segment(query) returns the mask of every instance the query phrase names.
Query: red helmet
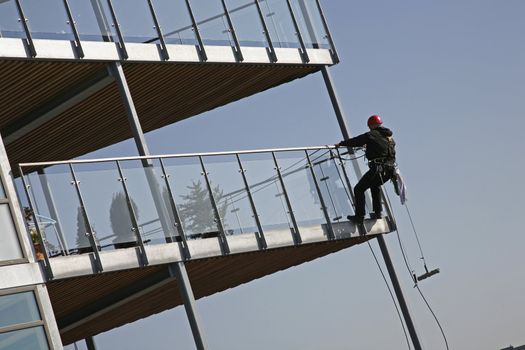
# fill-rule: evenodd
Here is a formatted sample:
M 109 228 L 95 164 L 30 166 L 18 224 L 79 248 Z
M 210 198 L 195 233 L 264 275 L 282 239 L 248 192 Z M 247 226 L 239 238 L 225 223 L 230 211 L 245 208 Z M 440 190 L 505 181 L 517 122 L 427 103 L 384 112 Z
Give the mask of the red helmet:
M 380 116 L 377 115 L 373 115 L 369 117 L 368 120 L 367 125 L 368 123 L 368 127 L 372 127 L 381 125 L 382 124 L 382 120 Z

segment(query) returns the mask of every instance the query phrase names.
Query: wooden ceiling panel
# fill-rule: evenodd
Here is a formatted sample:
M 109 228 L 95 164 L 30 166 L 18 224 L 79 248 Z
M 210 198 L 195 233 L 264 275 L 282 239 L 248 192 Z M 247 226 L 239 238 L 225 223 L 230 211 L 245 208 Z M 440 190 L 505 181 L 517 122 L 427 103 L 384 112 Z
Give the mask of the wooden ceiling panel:
M 369 238 L 354 238 L 347 240 L 343 240 L 285 248 L 208 259 L 188 261 L 186 265 L 196 299 L 217 293 L 294 266 L 304 263 L 363 242 Z M 167 266 L 160 266 L 153 269 L 142 269 L 98 275 L 59 281 L 49 282 L 48 288 L 59 326 L 64 329 L 71 320 L 70 315 L 87 313 L 96 311 L 89 305 L 95 305 L 100 298 L 111 301 L 114 296 L 135 290 L 137 281 L 148 279 L 155 281 L 154 276 L 164 273 L 160 278 L 168 278 Z M 64 344 L 97 334 L 175 307 L 182 304 L 176 282 L 172 278 L 157 288 L 150 289 L 139 297 L 101 314 L 61 334 Z

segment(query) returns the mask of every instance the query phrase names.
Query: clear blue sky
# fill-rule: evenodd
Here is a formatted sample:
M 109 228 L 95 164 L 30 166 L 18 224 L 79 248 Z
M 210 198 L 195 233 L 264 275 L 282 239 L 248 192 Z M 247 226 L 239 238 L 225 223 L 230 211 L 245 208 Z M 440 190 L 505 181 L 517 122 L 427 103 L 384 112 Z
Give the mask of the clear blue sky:
M 409 203 L 430 267 L 440 267 L 442 273 L 420 284 L 444 326 L 452 349 L 492 350 L 525 343 L 525 264 L 523 258 L 525 239 L 522 220 L 525 191 L 522 181 L 525 165 L 523 131 L 525 127 L 525 0 L 458 0 L 424 1 L 358 0 L 346 1 L 324 0 L 323 4 L 341 57 L 341 63 L 331 69 L 353 133 L 365 132 L 365 119 L 374 112 L 382 115 L 386 125 L 394 130 L 398 146 L 398 161 L 408 183 Z M 407 349 L 406 343 L 390 298 L 367 246 L 361 245 L 197 301 L 211 349 L 302 349 Z M 316 74 L 151 133 L 146 137 L 154 154 L 332 144 L 340 140 L 341 136 L 320 75 Z M 194 349 L 184 310 L 180 307 L 95 337 L 99 349 Z M 445 349 L 439 331 L 414 289 L 402 261 L 395 236 L 390 234 L 387 240 L 425 349 Z M 412 265 L 422 272 L 417 250 L 404 210 L 396 202 L 395 209 Z M 100 152 L 96 156 L 136 154 L 131 142 L 126 142 Z

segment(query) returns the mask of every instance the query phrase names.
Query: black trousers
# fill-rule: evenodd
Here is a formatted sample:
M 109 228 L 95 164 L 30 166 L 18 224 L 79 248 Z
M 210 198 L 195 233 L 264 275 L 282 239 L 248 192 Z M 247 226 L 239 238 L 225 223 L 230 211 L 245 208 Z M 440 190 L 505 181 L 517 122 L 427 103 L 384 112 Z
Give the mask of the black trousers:
M 373 210 L 376 214 L 382 212 L 381 197 L 380 186 L 390 179 L 394 176 L 394 167 L 390 166 L 371 164 L 369 170 L 367 171 L 356 185 L 354 189 L 355 201 L 355 216 L 359 218 L 364 218 L 365 214 L 365 190 L 370 189 L 372 197 L 373 206 Z

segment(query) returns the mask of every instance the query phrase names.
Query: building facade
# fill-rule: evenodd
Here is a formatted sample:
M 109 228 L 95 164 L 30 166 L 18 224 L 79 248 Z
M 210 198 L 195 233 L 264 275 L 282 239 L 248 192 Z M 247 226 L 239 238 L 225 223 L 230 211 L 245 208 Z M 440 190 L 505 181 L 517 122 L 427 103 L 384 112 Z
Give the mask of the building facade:
M 91 336 L 179 305 L 185 306 L 197 348 L 207 348 L 194 300 L 362 242 L 393 229 L 392 219 L 366 220 L 364 234 L 344 217 L 353 210 L 351 186 L 355 179 L 353 162 L 345 162 L 340 150 L 330 147 L 260 150 L 197 154 L 151 155 L 143 134 L 318 71 L 328 74 L 327 67 L 339 62 L 319 0 L 136 0 L 131 3 L 121 0 L 53 0 L 49 1 L 0 0 L 0 180 L 0 349 L 57 349 L 85 338 L 92 349 Z M 80 156 L 133 137 L 139 156 L 73 160 Z

